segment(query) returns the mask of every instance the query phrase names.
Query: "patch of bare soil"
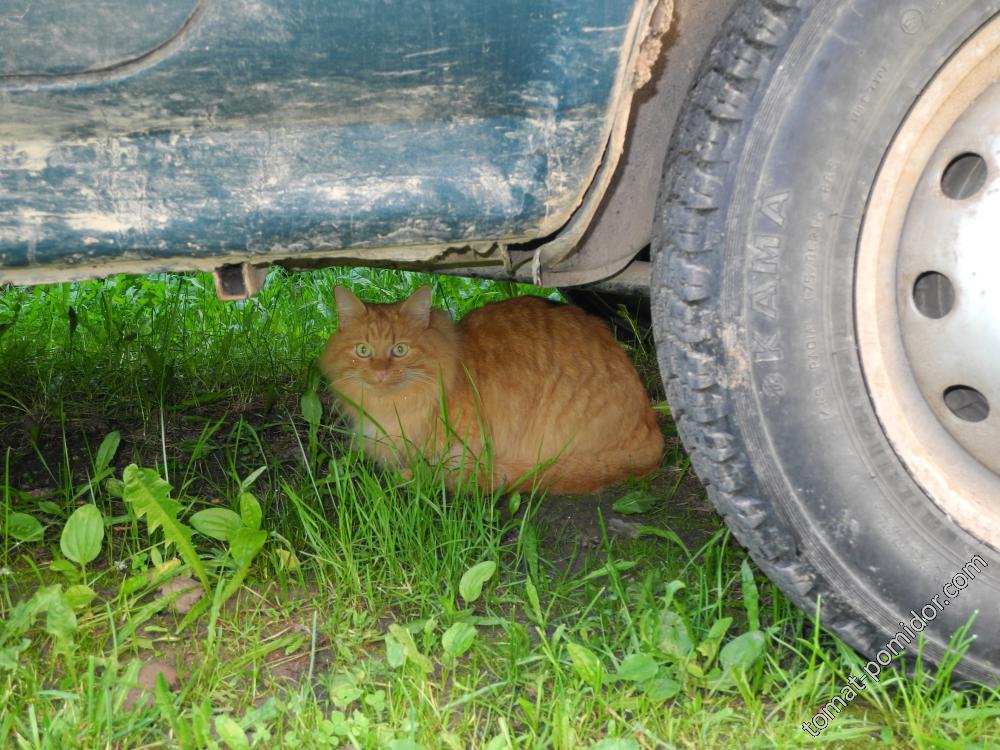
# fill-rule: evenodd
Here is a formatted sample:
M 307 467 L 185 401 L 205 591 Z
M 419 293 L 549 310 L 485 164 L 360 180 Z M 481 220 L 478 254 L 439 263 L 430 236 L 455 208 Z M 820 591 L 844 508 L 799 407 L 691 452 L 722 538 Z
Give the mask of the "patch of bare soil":
M 231 678 L 245 681 L 251 678 L 262 695 L 280 688 L 298 685 L 305 679 L 311 666 L 315 674 L 322 674 L 334 660 L 334 647 L 327 631 L 330 625 L 311 602 L 316 600 L 316 592 L 308 589 L 280 591 L 276 585 L 265 585 L 243 589 L 223 606 L 221 615 L 216 623 L 213 653 L 204 653 L 203 645 L 210 642 L 208 617 L 202 617 L 181 634 L 175 635 L 181 614 L 168 608 L 145 623 L 137 630 L 138 642 L 143 645 L 138 654 L 144 665 L 132 701 L 142 700 L 155 684 L 157 672 L 164 672 L 167 679 L 188 681 L 206 664 L 225 665 L 224 670 Z
M 574 573 L 604 553 L 605 536 L 613 542 L 639 538 L 657 541 L 663 548 L 663 555 L 683 555 L 676 544 L 648 532 L 649 527 L 668 530 L 677 536 L 692 554 L 710 539 L 723 524 L 707 496 L 703 485 L 688 465 L 671 421 L 667 418 L 662 421 L 667 443 L 663 465 L 646 487 L 628 483 L 614 486 L 590 495 L 548 497 L 542 501 L 533 519 L 539 531 L 541 550 L 545 559 L 559 570 Z M 636 498 L 641 506 L 650 506 L 640 513 L 615 510 L 616 502 Z

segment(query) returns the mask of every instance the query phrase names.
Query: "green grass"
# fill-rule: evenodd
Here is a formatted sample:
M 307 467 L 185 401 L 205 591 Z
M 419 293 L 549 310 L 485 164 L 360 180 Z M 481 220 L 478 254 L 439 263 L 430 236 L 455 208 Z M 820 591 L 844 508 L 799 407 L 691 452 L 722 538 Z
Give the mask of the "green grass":
M 445 492 L 439 470 L 425 465 L 409 480 L 379 470 L 360 457 L 333 413 L 313 362 L 335 322 L 331 288 L 345 282 L 367 299 L 395 299 L 432 280 L 437 299 L 458 315 L 491 300 L 529 291 L 523 287 L 380 271 L 328 270 L 299 275 L 274 271 L 261 295 L 244 303 L 218 303 L 207 275 L 167 275 L 0 291 L 0 524 L 0 746 L 18 748 L 249 747 L 328 748 L 794 748 L 820 744 L 841 747 L 986 748 L 1000 746 L 1000 697 L 994 689 L 954 689 L 948 671 L 885 674 L 814 740 L 800 728 L 860 670 L 862 659 L 795 608 L 762 576 L 709 511 L 668 422 L 669 450 L 660 476 L 591 499 L 567 500 Z M 190 613 L 176 612 L 161 585 L 175 576 L 206 580 L 208 590 Z M 126 703 L 144 664 L 176 667 L 177 683 L 163 681 L 131 707 Z M 643 341 L 632 352 L 651 383 L 656 380 L 650 343 Z M 466 574 L 485 561 L 497 565 L 478 593 Z M 642 514 L 614 513 L 610 506 L 625 498 Z M 664 536 L 633 536 L 652 523 L 669 532 Z

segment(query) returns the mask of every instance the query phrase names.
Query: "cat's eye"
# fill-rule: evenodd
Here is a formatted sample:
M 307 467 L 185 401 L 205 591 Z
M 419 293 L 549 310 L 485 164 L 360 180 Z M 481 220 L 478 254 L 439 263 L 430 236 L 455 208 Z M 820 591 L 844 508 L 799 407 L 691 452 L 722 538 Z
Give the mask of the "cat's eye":
M 409 345 L 405 343 L 398 343 L 393 346 L 391 350 L 391 354 L 396 357 L 402 357 L 406 355 L 409 351 Z
M 372 350 L 369 344 L 365 343 L 358 343 L 355 347 L 354 351 L 356 355 L 362 358 L 367 358 L 371 356 Z

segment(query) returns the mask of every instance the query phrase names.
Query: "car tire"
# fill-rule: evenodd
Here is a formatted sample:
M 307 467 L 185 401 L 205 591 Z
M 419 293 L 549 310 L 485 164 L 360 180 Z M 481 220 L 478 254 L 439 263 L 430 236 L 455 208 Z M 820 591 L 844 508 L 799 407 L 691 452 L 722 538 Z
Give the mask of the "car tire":
M 963 341 L 934 338 L 916 312 L 906 271 L 930 250 L 904 231 L 920 218 L 916 200 L 930 201 L 942 222 L 976 220 L 959 202 L 919 192 L 943 184 L 941 153 L 974 106 L 940 82 L 956 79 L 955 61 L 984 66 L 993 56 L 1000 2 L 981 0 L 907 0 L 748 0 L 735 8 L 709 52 L 674 133 L 661 188 L 653 249 L 652 312 L 660 368 L 679 433 L 717 509 L 763 571 L 805 612 L 820 611 L 823 624 L 879 664 L 896 654 L 908 663 L 919 648 L 925 661 L 941 664 L 954 634 L 970 622 L 972 639 L 955 672 L 970 681 L 995 681 L 1000 674 L 1000 496 L 996 457 L 962 441 L 970 434 L 995 435 L 1000 402 L 982 420 L 981 434 L 952 419 L 934 386 L 916 385 L 926 368 L 959 372 L 982 361 L 995 377 L 976 393 L 1000 386 L 1000 349 L 989 359 Z M 872 236 L 870 226 L 889 226 L 885 205 L 902 200 L 902 183 L 886 183 L 889 166 L 898 162 L 912 173 L 912 211 L 894 213 L 902 234 Z M 955 125 L 923 151 L 915 149 L 932 97 L 941 111 L 954 109 Z M 988 347 L 996 325 L 997 305 L 986 300 L 971 319 Z M 871 347 L 884 329 L 894 352 L 905 355 L 891 367 Z M 1000 176 L 997 154 L 983 153 L 988 182 Z M 912 444 L 918 418 L 934 440 Z M 865 264 L 888 264 L 878 277 Z M 943 342 L 916 350 L 914 341 Z M 968 469 L 956 473 L 952 455 Z

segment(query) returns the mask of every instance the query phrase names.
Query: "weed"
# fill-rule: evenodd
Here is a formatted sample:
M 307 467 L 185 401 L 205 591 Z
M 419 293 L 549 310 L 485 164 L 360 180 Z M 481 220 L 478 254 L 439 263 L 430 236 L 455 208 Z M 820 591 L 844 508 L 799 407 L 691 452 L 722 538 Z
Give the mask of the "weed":
M 799 747 L 821 741 L 843 747 L 988 747 L 1000 744 L 1000 694 L 987 688 L 955 689 L 948 665 L 930 674 L 918 661 L 911 677 L 889 669 L 816 740 L 799 729 L 863 664 L 854 652 L 789 603 L 731 541 L 688 470 L 689 463 L 666 420 L 670 445 L 660 477 L 587 500 L 558 500 L 518 494 L 500 498 L 474 487 L 448 494 L 440 467 L 422 465 L 409 478 L 380 470 L 361 455 L 334 413 L 313 362 L 336 321 L 331 289 L 344 282 L 370 300 L 398 299 L 426 282 L 456 317 L 485 302 L 530 291 L 520 286 L 341 268 L 294 276 L 278 269 L 257 298 L 234 304 L 219 303 L 205 274 L 153 276 L 0 291 L 0 440 L 3 456 L 0 489 L 0 746 L 24 748 L 108 747 L 257 748 L 603 748 Z M 637 327 L 628 346 L 649 382 L 657 380 L 651 343 Z M 185 577 L 203 596 L 186 610 L 180 605 Z M 957 659 L 968 645 L 959 633 L 950 652 Z

